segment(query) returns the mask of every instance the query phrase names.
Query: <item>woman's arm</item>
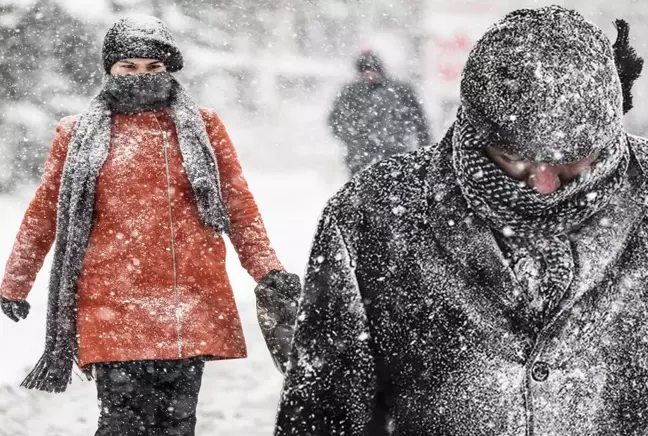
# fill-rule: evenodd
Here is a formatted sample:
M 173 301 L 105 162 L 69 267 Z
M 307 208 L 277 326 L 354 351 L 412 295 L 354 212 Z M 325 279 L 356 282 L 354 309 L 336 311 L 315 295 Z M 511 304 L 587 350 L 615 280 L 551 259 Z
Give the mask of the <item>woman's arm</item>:
M 56 233 L 57 209 L 58 196 L 61 177 L 66 158 L 68 144 L 72 134 L 75 122 L 75 117 L 65 117 L 57 126 L 56 135 L 47 158 L 40 184 L 25 214 L 5 269 L 4 278 L 0 287 L 0 296 L 13 301 L 22 301 L 26 299 L 49 251 L 55 239 Z
M 256 203 L 250 191 L 233 145 L 223 124 L 215 112 L 208 110 L 201 110 L 208 134 L 216 155 L 220 176 L 222 194 L 231 222 L 231 229 L 230 238 L 236 250 L 242 265 L 254 279 L 258 282 L 272 270 L 284 270 L 275 252 L 272 248 L 263 222 Z

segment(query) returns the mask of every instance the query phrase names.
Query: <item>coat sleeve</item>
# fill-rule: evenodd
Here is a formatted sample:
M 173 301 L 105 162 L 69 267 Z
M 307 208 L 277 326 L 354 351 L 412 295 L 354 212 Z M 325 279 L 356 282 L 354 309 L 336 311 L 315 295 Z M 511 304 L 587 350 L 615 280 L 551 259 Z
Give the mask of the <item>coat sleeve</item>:
M 308 266 L 291 353 L 289 366 L 284 383 L 274 436 L 326 436 L 331 435 L 368 436 L 376 401 L 376 373 L 374 359 L 371 349 L 367 317 L 354 272 L 354 261 L 331 214 L 325 211 L 317 231 Z
M 328 118 L 328 124 L 334 136 L 343 142 L 347 142 L 351 140 L 353 135 L 352 135 L 350 130 L 351 126 L 352 115 L 349 107 L 350 95 L 349 89 L 345 88 L 336 99 Z
M 202 110 L 203 117 L 211 143 L 214 148 L 219 170 L 223 200 L 227 209 L 231 222 L 231 228 L 230 239 L 239 257 L 241 264 L 257 282 L 272 270 L 284 270 L 284 269 L 270 243 L 260 212 L 246 181 L 234 147 L 223 124 L 215 112 L 206 110 Z
M 428 122 L 423 106 L 414 89 L 409 85 L 404 86 L 404 99 L 409 111 L 410 117 L 410 122 L 412 123 L 417 135 L 418 145 L 420 147 L 430 145 L 431 141 Z
M 56 235 L 57 209 L 59 187 L 67 153 L 67 149 L 72 133 L 74 125 L 74 118 L 68 116 L 60 122 L 56 130 L 56 135 L 45 163 L 44 170 L 39 187 L 29 205 L 21 224 L 12 250 L 5 269 L 4 276 L 0 289 L 0 295 L 10 300 L 18 301 L 26 299 L 53 243 Z

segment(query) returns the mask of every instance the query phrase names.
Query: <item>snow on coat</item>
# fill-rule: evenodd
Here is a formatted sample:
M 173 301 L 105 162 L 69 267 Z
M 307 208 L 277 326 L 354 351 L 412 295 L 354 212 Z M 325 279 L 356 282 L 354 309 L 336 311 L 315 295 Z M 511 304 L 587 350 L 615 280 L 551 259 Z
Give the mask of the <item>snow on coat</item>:
M 110 150 L 97 181 L 94 222 L 77 287 L 78 317 L 78 362 L 81 367 L 98 362 L 188 358 L 196 356 L 214 356 L 222 358 L 240 358 L 246 355 L 243 333 L 225 267 L 225 245 L 221 235 L 201 223 L 191 186 L 185 172 L 175 126 L 166 110 L 132 115 L 118 114 L 113 115 Z M 76 121 L 75 116 L 62 119 L 45 166 L 42 181 L 26 213 L 6 268 L 0 294 L 12 300 L 25 300 L 55 238 L 58 191 L 68 146 Z M 217 160 L 221 179 L 222 195 L 232 223 L 230 238 L 239 255 L 242 264 L 257 281 L 273 269 L 283 269 L 270 244 L 256 204 L 244 178 L 236 153 L 223 124 L 212 110 L 200 109 Z M 162 129 L 168 132 L 169 186 L 168 188 Z
M 346 145 L 346 164 L 350 171 L 354 173 L 384 158 L 413 149 L 412 142 L 421 147 L 429 145 L 430 140 L 427 122 L 422 106 L 412 87 L 407 83 L 385 78 L 382 82 L 372 83 L 357 81 L 346 86 L 336 100 L 329 117 L 329 124 L 335 136 Z
M 450 159 L 451 131 L 437 148 L 419 150 L 381 162 L 356 177 L 331 200 L 324 211 L 310 256 L 289 368 L 282 394 L 275 435 L 322 436 L 326 435 L 473 436 L 592 436 L 645 435 L 648 424 L 648 228 L 645 218 L 646 140 L 630 136 L 632 156 L 629 181 L 605 209 L 589 219 L 573 238 L 576 272 L 569 292 L 545 327 L 535 336 L 528 310 L 518 305 L 516 296 L 524 291 L 503 256 L 490 229 L 471 214 L 457 186 Z

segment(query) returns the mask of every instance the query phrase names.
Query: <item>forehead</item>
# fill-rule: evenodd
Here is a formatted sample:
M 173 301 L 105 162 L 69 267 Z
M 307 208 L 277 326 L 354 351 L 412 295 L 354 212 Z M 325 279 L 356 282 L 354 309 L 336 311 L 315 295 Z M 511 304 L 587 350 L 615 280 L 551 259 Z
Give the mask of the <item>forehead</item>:
M 118 61 L 120 62 L 136 64 L 145 64 L 158 63 L 162 63 L 162 61 L 156 59 L 142 58 L 128 58 Z

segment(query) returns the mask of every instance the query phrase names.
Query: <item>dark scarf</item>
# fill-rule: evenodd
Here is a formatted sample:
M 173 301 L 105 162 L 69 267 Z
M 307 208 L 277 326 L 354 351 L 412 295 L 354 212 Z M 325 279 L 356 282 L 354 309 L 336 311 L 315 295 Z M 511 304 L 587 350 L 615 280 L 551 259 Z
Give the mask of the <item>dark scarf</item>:
M 72 367 L 77 355 L 76 318 L 76 287 L 92 227 L 96 184 L 97 177 L 109 152 L 111 125 L 111 111 L 121 104 L 115 96 L 122 95 L 121 108 L 138 112 L 156 107 L 166 101 L 178 133 L 178 139 L 186 173 L 191 184 L 202 222 L 218 233 L 229 232 L 230 223 L 221 196 L 219 174 L 215 156 L 200 113 L 194 102 L 181 85 L 166 72 L 154 78 L 148 75 L 114 79 L 109 77 L 104 83 L 104 88 L 78 120 L 74 134 L 69 142 L 67 156 L 60 185 L 55 250 L 49 285 L 49 294 L 45 351 L 35 368 L 22 383 L 23 387 L 52 392 L 63 392 L 71 381 Z M 137 83 L 146 82 L 146 88 L 154 93 L 137 93 Z M 124 91 L 114 88 L 117 83 L 126 84 Z M 155 88 L 154 83 L 162 84 L 161 88 Z
M 627 137 L 623 135 L 603 149 L 598 160 L 591 169 L 553 194 L 541 195 L 525 184 L 509 177 L 485 155 L 484 149 L 490 144 L 487 138 L 480 136 L 460 110 L 453 137 L 453 164 L 462 193 L 473 211 L 497 233 L 499 239 L 513 254 L 513 260 L 532 259 L 540 263 L 539 292 L 541 297 L 540 318 L 545 321 L 553 312 L 572 282 L 574 271 L 574 264 L 568 232 L 605 207 L 624 182 L 629 160 Z
M 160 110 L 169 106 L 174 91 L 179 84 L 170 73 L 165 72 L 156 74 L 129 74 L 113 76 L 105 76 L 103 90 L 103 94 L 111 109 L 115 112 L 129 114 Z

